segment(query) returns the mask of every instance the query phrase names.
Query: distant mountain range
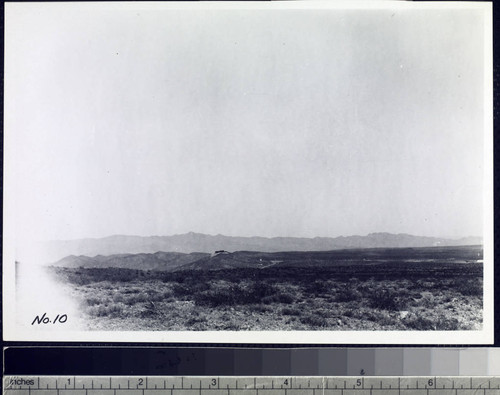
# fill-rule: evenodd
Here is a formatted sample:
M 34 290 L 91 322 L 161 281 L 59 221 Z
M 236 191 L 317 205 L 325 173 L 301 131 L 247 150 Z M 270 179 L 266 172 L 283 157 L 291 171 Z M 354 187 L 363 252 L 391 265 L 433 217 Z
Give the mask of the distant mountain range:
M 460 247 L 438 247 L 357 249 L 323 251 L 275 252 L 239 251 L 235 252 L 219 251 L 213 254 L 205 253 L 191 253 L 165 252 L 130 254 L 121 254 L 106 256 L 100 255 L 93 257 L 70 255 L 52 264 L 53 266 L 73 268 L 119 268 L 173 272 L 181 270 L 213 270 L 243 268 L 264 269 L 286 267 L 330 267 L 334 266 L 338 268 L 361 264 L 371 266 L 381 264 L 394 264 L 401 265 L 406 262 L 416 266 L 419 262 L 448 264 L 453 263 L 466 263 L 481 262 L 482 256 L 482 246 Z
M 469 237 L 458 239 L 450 239 L 409 235 L 409 234 L 374 233 L 363 236 L 343 236 L 334 238 L 324 237 L 307 238 L 285 237 L 266 238 L 262 237 L 236 237 L 220 235 L 211 235 L 189 232 L 191 233 L 169 236 L 153 236 L 147 237 L 118 235 L 95 239 L 85 239 L 58 241 L 49 242 L 47 249 L 47 259 L 50 263 L 70 255 L 92 257 L 100 255 L 105 256 L 121 254 L 150 254 L 160 252 L 175 252 L 184 254 L 199 253 L 212 253 L 218 250 L 225 250 L 230 252 L 241 251 L 275 252 L 286 251 L 326 251 L 342 249 L 423 247 L 474 245 L 482 244 L 482 239 L 478 237 Z M 191 259 L 178 255 L 180 260 Z M 140 259 L 139 255 L 133 259 Z
M 205 258 L 209 258 L 212 255 L 205 253 L 194 253 L 188 254 L 173 252 L 158 252 L 151 254 L 146 253 L 132 254 L 119 254 L 107 256 L 99 255 L 92 257 L 70 255 L 52 264 L 56 266 L 76 268 L 80 267 L 87 268 L 97 268 L 116 267 L 130 269 L 173 271 L 179 268 L 200 260 Z

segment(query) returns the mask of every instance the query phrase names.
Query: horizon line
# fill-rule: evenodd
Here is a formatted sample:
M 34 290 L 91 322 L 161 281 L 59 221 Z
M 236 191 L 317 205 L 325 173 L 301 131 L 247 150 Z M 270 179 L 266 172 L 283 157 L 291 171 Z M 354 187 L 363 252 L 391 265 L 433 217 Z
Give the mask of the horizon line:
M 234 236 L 222 234 L 221 233 L 215 234 L 189 231 L 184 233 L 178 233 L 167 235 L 152 235 L 146 236 L 134 234 L 121 234 L 117 233 L 106 236 L 96 237 L 85 237 L 66 239 L 52 239 L 47 242 L 64 242 L 84 240 L 97 240 L 118 237 L 158 238 L 192 235 L 199 235 L 213 237 L 218 237 L 218 236 L 234 238 L 250 238 L 273 239 L 282 239 L 286 238 L 293 239 L 307 239 L 311 240 L 316 239 L 332 239 L 354 237 L 367 237 L 371 235 L 378 235 L 382 234 L 398 236 L 402 235 L 407 236 L 438 239 L 453 240 L 458 240 L 470 238 L 478 238 L 482 240 L 483 236 L 472 235 L 456 237 L 436 236 L 417 235 L 403 232 L 398 233 L 386 232 L 382 231 L 378 232 L 371 232 L 364 235 L 357 234 L 333 236 L 313 236 L 313 237 L 297 236 Z

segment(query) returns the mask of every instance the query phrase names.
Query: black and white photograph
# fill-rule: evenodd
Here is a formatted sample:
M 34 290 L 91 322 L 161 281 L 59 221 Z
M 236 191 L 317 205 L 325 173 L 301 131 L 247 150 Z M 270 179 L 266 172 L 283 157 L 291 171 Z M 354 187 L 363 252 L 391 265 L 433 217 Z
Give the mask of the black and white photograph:
M 490 3 L 457 3 L 280 1 L 276 2 L 161 2 L 9 3 L 5 5 L 5 34 L 3 322 L 5 340 L 182 341 L 211 342 L 485 344 L 493 341 L 492 15 Z

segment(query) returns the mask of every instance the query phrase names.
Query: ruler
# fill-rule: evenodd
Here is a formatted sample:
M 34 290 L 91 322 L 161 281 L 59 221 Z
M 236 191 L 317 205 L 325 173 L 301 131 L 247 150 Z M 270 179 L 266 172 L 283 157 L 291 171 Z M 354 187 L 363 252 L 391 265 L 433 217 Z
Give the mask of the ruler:
M 289 377 L 283 376 L 157 376 L 3 376 L 3 395 L 10 395 L 500 395 L 500 376 L 453 376 L 430 376 L 426 377 L 408 376 L 395 377 L 387 376 L 339 376 L 311 377 L 293 376 Z

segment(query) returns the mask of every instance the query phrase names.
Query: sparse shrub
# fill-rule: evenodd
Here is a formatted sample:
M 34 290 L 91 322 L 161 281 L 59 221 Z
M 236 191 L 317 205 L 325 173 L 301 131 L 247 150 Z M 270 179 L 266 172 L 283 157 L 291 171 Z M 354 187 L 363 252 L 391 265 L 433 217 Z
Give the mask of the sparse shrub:
M 265 297 L 273 295 L 279 292 L 275 286 L 274 285 L 263 282 L 254 282 L 251 287 L 249 291 L 249 295 L 253 298 L 257 300 L 260 300 Z
M 153 290 L 148 291 L 147 293 L 147 297 L 149 301 L 158 302 L 164 301 L 174 294 L 172 290 L 168 289 L 167 290 L 160 292 Z
M 279 303 L 279 296 L 277 295 L 272 295 L 270 296 L 266 296 L 261 299 L 261 302 L 265 304 L 268 304 Z
M 200 292 L 194 295 L 194 300 L 197 305 L 204 306 L 216 307 L 221 306 L 231 306 L 236 304 L 239 302 L 241 303 L 245 296 L 245 292 L 238 286 L 233 284 L 228 287 L 216 286 L 209 290 L 204 292 Z
M 366 320 L 368 316 L 369 315 L 375 313 L 374 311 L 369 309 L 363 308 L 360 306 L 356 306 L 358 307 L 352 308 L 350 310 L 350 315 L 348 315 L 344 313 L 343 315 L 362 320 Z
M 363 296 L 361 292 L 354 288 L 346 285 L 337 291 L 336 300 L 336 301 L 340 302 L 344 302 L 359 301 L 363 299 Z
M 319 295 L 331 292 L 331 288 L 327 282 L 325 281 L 324 281 L 317 280 L 311 283 L 310 283 L 305 287 L 304 291 L 309 294 L 318 295 Z
M 102 305 L 94 306 L 88 310 L 88 311 L 91 316 L 102 317 L 119 317 L 123 312 L 123 305 L 113 304 L 113 305 L 106 306 L 108 305 Z
M 317 327 L 324 327 L 328 325 L 327 321 L 323 316 L 308 314 L 309 315 L 302 316 L 299 318 L 301 323 L 308 325 L 314 328 Z
M 397 318 L 393 317 L 392 317 L 386 312 L 379 312 L 376 322 L 380 325 L 384 327 L 396 325 L 398 325 L 399 322 Z
M 174 295 L 173 291 L 169 290 L 166 290 L 159 294 L 159 297 L 160 299 L 157 300 L 162 300 L 164 301 L 169 299 Z
M 356 318 L 359 318 L 365 320 L 374 322 L 378 322 L 379 321 L 381 316 L 379 315 L 377 311 L 373 310 L 369 310 L 367 309 L 365 310 L 364 310 L 358 314 L 356 314 Z
M 244 287 L 232 282 L 231 283 L 222 285 L 218 284 L 213 286 L 208 290 L 196 293 L 193 298 L 196 304 L 200 305 L 216 307 L 221 306 L 229 306 L 236 305 L 284 303 L 289 304 L 294 302 L 295 298 L 291 293 L 287 292 L 282 293 L 276 286 L 263 282 L 253 282 L 250 286 Z
M 285 315 L 294 316 L 299 316 L 302 312 L 300 309 L 292 307 L 293 308 L 287 307 L 286 307 L 281 310 L 281 314 Z
M 140 289 L 134 288 L 128 288 L 122 291 L 123 294 L 129 294 L 140 293 L 141 291 Z
M 409 298 L 403 293 L 392 290 L 383 290 L 379 293 L 373 295 L 369 303 L 370 307 L 380 309 L 391 311 L 399 311 L 404 309 L 408 306 Z
M 295 296 L 292 294 L 288 292 L 281 292 L 277 294 L 276 297 L 278 303 L 290 304 L 294 302 L 295 300 Z
M 443 315 L 436 317 L 428 317 L 416 316 L 415 314 L 411 314 L 411 315 L 404 319 L 403 322 L 408 329 L 413 329 L 425 331 L 431 330 L 446 331 L 454 331 L 460 329 L 460 321 L 454 317 L 447 317 Z
M 88 298 L 87 297 L 86 302 L 87 306 L 93 306 L 98 305 L 102 303 L 102 300 L 98 298 L 92 297 Z
M 419 288 L 432 289 L 436 288 L 437 284 L 436 280 L 431 280 L 427 278 L 423 278 L 425 279 L 420 279 L 416 281 L 416 285 L 417 284 Z
M 142 303 L 150 301 L 149 296 L 145 293 L 142 293 L 138 294 L 134 294 L 127 297 L 125 299 L 124 303 L 129 306 L 131 306 L 135 304 Z
M 241 325 L 233 321 L 229 321 L 231 322 L 226 323 L 223 327 L 224 330 L 228 330 L 232 331 L 239 330 L 241 329 Z
M 483 288 L 482 281 L 477 279 L 468 279 L 460 278 L 455 281 L 455 287 L 462 295 L 467 296 L 483 296 Z
M 186 325 L 191 326 L 195 325 L 196 324 L 203 323 L 207 322 L 207 321 L 206 317 L 195 316 L 197 317 L 193 317 L 189 318 L 186 322 Z
M 428 317 L 416 316 L 412 315 L 411 318 L 405 319 L 404 322 L 407 328 L 417 330 L 455 330 L 459 329 L 460 325 L 458 319 L 452 317 L 448 318 L 443 316 L 435 317 Z
M 451 330 L 456 330 L 460 329 L 460 325 L 459 320 L 453 317 L 448 318 L 446 317 L 440 317 L 437 321 L 436 328 L 438 330 L 446 330 L 444 331 Z
M 115 293 L 112 298 L 114 303 L 125 303 L 126 299 L 126 297 L 119 292 L 117 293 Z
M 149 301 L 145 306 L 143 310 L 140 312 L 140 316 L 143 318 L 147 318 L 155 316 L 159 314 L 159 313 L 158 309 L 156 305 L 153 301 Z
M 196 283 L 191 286 L 190 288 L 192 293 L 202 292 L 207 290 L 210 289 L 210 285 L 206 282 L 199 282 L 201 283 Z
M 418 302 L 418 304 L 426 308 L 430 308 L 435 307 L 436 303 L 434 295 L 431 293 L 426 291 L 421 293 L 421 298 Z
M 251 305 L 249 306 L 249 310 L 255 312 L 264 313 L 272 311 L 272 310 L 273 309 L 268 306 L 261 304 L 254 304 L 256 305 Z
M 417 330 L 434 330 L 436 329 L 436 325 L 434 320 L 428 318 L 422 317 L 418 317 L 414 316 L 414 317 L 405 320 L 404 322 L 407 328 Z
M 189 295 L 190 295 L 193 293 L 191 289 L 187 286 L 183 284 L 174 284 L 172 288 L 173 294 L 178 297 L 183 297 Z

